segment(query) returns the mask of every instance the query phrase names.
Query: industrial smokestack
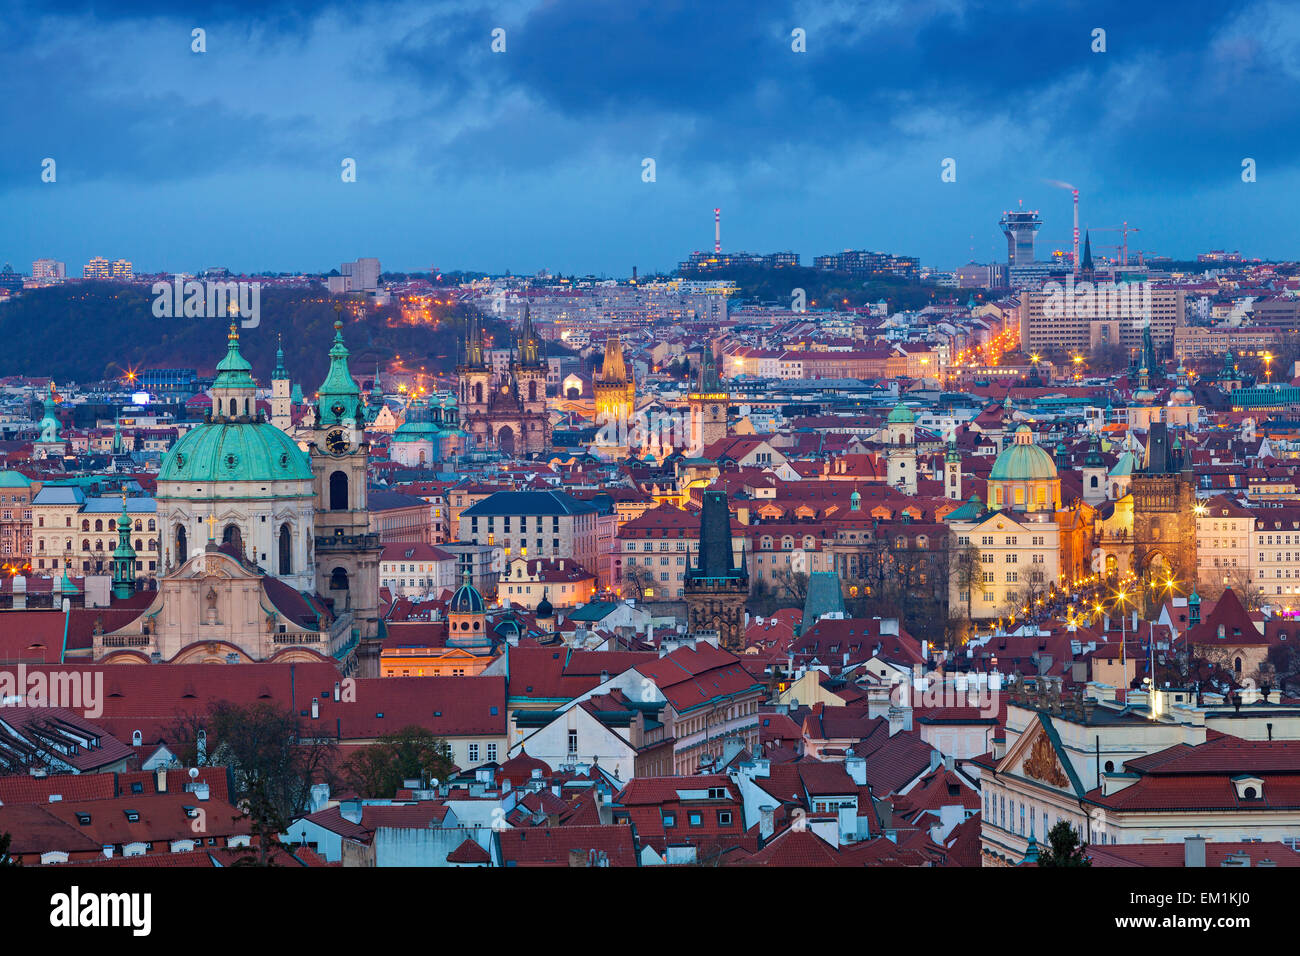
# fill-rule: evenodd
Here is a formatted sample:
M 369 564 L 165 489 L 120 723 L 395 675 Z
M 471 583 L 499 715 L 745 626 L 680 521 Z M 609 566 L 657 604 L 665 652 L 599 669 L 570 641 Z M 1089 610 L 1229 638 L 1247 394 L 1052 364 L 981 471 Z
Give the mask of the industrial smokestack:
M 1080 262 L 1079 257 L 1079 206 L 1078 202 L 1079 198 L 1078 189 L 1072 189 L 1073 203 L 1073 271 L 1077 275 L 1079 271 Z
M 720 254 L 720 208 L 715 208 L 715 254 Z

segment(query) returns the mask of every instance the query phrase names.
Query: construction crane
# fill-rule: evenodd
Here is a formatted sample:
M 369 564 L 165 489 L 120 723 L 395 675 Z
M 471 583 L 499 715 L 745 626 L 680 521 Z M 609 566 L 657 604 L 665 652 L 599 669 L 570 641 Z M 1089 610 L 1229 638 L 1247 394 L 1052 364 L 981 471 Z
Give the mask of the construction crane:
M 1130 227 L 1126 221 L 1120 227 L 1101 227 L 1090 230 L 1099 232 L 1108 231 L 1117 231 L 1122 233 L 1122 244 L 1118 247 L 1121 252 L 1121 266 L 1127 266 L 1128 246 L 1128 234 L 1131 232 L 1135 233 L 1142 231 L 1137 227 Z

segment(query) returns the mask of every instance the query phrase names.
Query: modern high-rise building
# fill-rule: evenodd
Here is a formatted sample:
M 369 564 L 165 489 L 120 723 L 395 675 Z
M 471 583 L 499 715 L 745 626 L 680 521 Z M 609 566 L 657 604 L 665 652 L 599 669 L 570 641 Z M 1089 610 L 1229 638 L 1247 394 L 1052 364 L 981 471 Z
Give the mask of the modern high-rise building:
M 33 261 L 32 277 L 39 280 L 52 281 L 62 281 L 66 275 L 66 263 L 50 259 L 44 258 Z
M 1141 349 L 1144 332 L 1149 328 L 1157 353 L 1166 353 L 1172 349 L 1175 330 L 1187 324 L 1184 290 L 1152 288 L 1149 283 L 1115 284 L 1068 283 L 1062 286 L 1050 283 L 1043 290 L 1023 293 L 1020 329 L 1022 351 L 1032 353 L 1064 355 L 1118 345 L 1135 352 Z
M 1006 211 L 999 223 L 1008 241 L 1008 266 L 1013 267 L 1031 265 L 1034 261 L 1034 251 L 1035 235 L 1042 223 L 1041 219 L 1037 211 L 1029 211 L 1018 209 Z
M 133 278 L 133 266 L 131 261 L 123 259 L 113 260 L 111 271 L 112 278 L 125 279 L 129 279 Z
M 380 264 L 378 258 L 360 258 L 354 262 L 348 262 L 340 264 L 340 272 L 346 281 L 344 291 L 373 291 L 377 289 L 380 275 Z
M 105 279 L 113 277 L 110 264 L 106 258 L 97 256 L 92 258 L 83 268 L 83 278 L 92 279 Z
M 814 257 L 814 268 L 823 270 L 847 273 L 854 276 L 871 277 L 892 277 L 903 278 L 914 281 L 918 278 L 920 269 L 918 258 L 863 250 L 846 250 L 841 253 Z

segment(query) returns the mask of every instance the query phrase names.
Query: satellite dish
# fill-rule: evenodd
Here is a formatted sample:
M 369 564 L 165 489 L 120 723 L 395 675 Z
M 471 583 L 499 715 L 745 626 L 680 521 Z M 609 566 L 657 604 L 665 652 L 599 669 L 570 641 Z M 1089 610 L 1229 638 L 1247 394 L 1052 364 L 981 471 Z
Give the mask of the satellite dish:
M 188 772 L 191 779 L 197 779 L 199 775 L 199 772 L 197 768 L 191 768 Z

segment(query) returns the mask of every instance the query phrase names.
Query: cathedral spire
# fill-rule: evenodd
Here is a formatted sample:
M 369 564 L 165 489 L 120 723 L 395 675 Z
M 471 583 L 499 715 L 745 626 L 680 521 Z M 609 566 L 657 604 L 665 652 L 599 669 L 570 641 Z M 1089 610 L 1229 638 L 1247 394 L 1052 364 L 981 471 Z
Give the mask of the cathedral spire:
M 135 573 L 136 553 L 131 544 L 130 537 L 132 522 L 127 510 L 127 498 L 124 490 L 122 494 L 122 510 L 117 522 L 119 537 L 119 541 L 112 558 L 113 594 L 116 599 L 128 599 L 135 591 Z
M 342 332 L 341 305 L 336 305 L 336 309 L 341 311 L 334 324 L 335 336 L 330 352 L 330 366 L 325 380 L 318 390 L 318 411 L 323 425 L 341 424 L 353 415 L 360 404 L 360 390 L 350 373 L 348 366 L 349 351 L 343 341 Z

